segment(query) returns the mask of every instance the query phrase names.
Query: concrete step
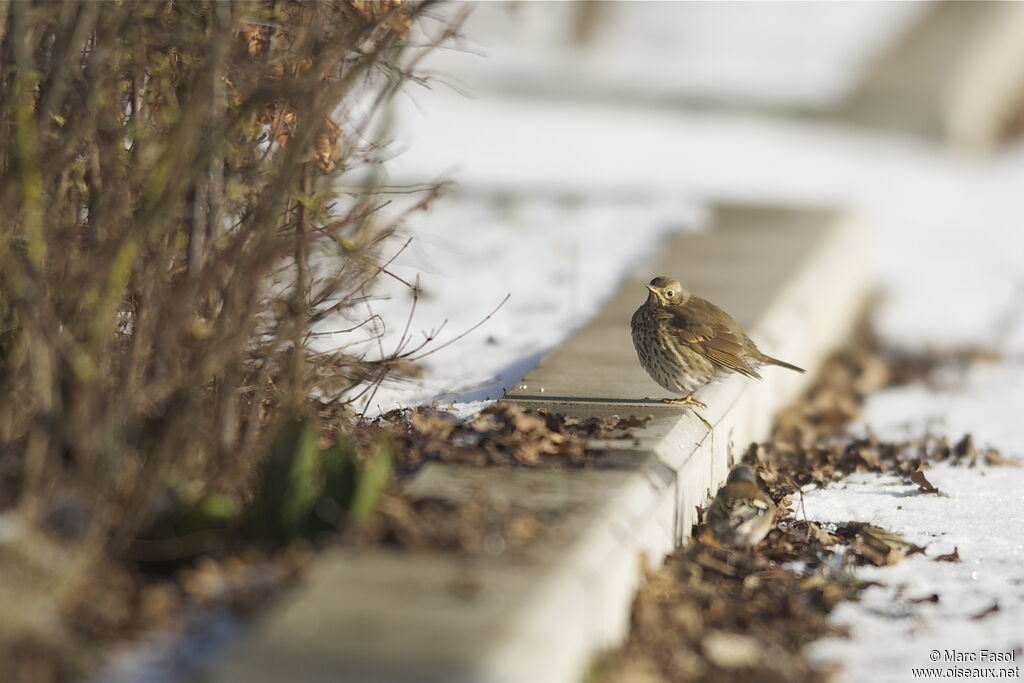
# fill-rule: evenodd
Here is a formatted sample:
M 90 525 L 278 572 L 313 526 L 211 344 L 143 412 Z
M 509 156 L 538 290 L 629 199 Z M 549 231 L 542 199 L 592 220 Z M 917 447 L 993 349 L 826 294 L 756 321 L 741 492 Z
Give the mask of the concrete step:
M 933 2 L 910 28 L 866 73 L 862 81 L 830 115 L 842 121 L 894 130 L 941 141 L 957 151 L 971 153 L 988 151 L 1001 142 L 1019 120 L 1024 102 L 1024 4 L 1016 2 Z
M 224 682 L 419 681 L 558 682 L 579 680 L 595 655 L 621 641 L 628 631 L 629 608 L 645 562 L 655 565 L 689 534 L 697 509 L 724 478 L 731 460 L 751 441 L 767 436 L 773 413 L 798 395 L 825 355 L 845 338 L 869 290 L 866 233 L 854 217 L 838 211 L 726 206 L 718 211 L 708 231 L 674 237 L 652 262 L 628 278 L 599 314 L 532 370 L 506 400 L 576 416 L 651 415 L 651 421 L 632 438 L 590 444 L 605 449 L 594 469 L 558 471 L 427 465 L 406 486 L 413 497 L 450 500 L 487 499 L 543 516 L 551 529 L 523 553 L 468 556 L 340 549 L 320 558 L 309 579 L 273 608 L 215 678 Z M 808 376 L 769 367 L 761 384 L 737 377 L 701 392 L 712 432 L 687 409 L 656 402 L 663 392 L 639 367 L 629 335 L 629 317 L 646 296 L 642 284 L 659 273 L 677 276 L 689 289 L 727 309 L 766 352 L 809 368 Z

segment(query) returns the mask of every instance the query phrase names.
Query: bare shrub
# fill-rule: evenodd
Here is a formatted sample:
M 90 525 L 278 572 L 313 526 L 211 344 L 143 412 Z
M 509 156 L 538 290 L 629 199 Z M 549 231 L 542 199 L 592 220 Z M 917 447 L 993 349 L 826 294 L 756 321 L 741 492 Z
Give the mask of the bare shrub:
M 277 426 L 304 414 L 310 388 L 328 381 L 344 402 L 383 378 L 399 358 L 367 359 L 352 346 L 312 357 L 307 348 L 313 325 L 336 315 L 357 329 L 370 282 L 387 270 L 381 254 L 396 223 L 380 219 L 374 166 L 381 156 L 380 113 L 424 51 L 449 35 L 445 26 L 419 27 L 430 4 L 389 1 L 107 2 L 63 1 L 0 4 L 0 514 L 16 515 L 81 550 L 116 557 L 172 496 L 196 499 L 215 491 L 240 499 L 251 496 L 252 471 L 265 454 Z M 342 175 L 361 191 L 338 192 L 336 180 Z M 434 194 L 429 190 L 410 210 L 422 208 Z

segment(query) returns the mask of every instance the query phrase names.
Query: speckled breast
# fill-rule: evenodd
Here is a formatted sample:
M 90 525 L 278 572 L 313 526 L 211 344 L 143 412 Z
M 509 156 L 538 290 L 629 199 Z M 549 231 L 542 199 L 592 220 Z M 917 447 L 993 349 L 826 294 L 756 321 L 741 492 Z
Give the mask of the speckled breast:
M 641 365 L 654 381 L 667 390 L 677 394 L 688 394 L 708 382 L 717 373 L 714 365 L 704 357 L 694 352 L 681 349 L 677 343 L 672 342 L 664 327 L 664 323 L 651 313 L 646 306 L 641 306 L 634 314 L 631 321 L 632 338 Z

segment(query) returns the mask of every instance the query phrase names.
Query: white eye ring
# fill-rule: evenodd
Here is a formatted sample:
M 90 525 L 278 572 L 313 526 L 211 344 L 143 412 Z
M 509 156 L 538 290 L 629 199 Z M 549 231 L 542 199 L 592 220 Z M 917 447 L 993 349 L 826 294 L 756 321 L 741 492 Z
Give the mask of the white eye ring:
M 664 295 L 668 298 L 672 298 L 673 297 L 675 293 L 671 290 L 667 290 Z

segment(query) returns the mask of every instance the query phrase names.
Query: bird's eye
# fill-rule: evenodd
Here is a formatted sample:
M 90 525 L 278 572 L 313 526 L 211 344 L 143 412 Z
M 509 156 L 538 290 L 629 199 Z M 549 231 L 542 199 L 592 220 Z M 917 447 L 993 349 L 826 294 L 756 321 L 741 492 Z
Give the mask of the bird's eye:
M 670 299 L 674 297 L 675 294 L 673 290 L 668 290 L 666 291 L 665 292 L 665 296 Z

